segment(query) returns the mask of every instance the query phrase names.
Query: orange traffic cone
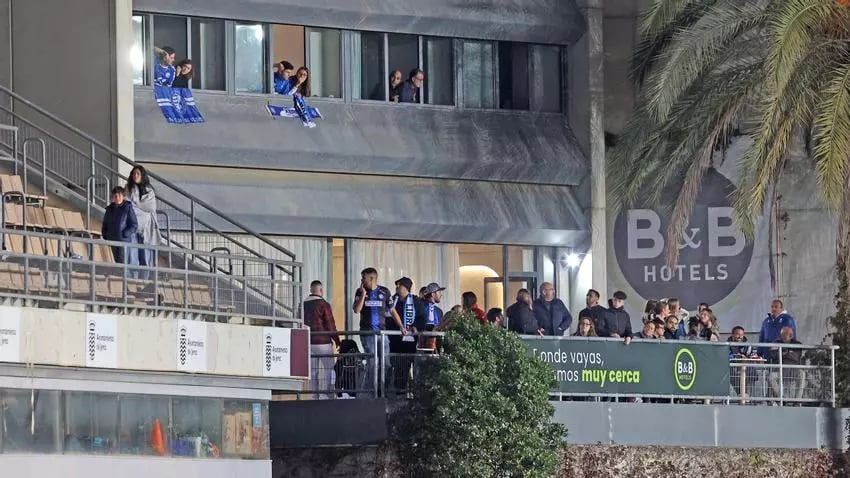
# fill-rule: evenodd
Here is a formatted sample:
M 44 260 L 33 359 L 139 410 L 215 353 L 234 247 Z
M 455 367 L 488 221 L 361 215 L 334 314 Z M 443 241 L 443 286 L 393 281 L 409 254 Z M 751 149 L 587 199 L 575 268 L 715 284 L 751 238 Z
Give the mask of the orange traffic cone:
M 162 431 L 160 421 L 157 417 L 154 421 L 152 429 L 151 444 L 153 449 L 155 453 L 161 456 L 165 455 L 165 449 Z

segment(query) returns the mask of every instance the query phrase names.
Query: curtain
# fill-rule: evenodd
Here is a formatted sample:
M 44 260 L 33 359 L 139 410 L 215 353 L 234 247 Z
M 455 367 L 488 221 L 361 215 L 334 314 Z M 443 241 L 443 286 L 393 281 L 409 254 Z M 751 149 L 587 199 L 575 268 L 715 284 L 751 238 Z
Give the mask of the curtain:
M 350 292 L 356 290 L 360 284 L 360 270 L 372 266 L 378 271 L 379 283 L 394 291 L 394 282 L 401 277 L 410 277 L 414 283 L 414 293 L 418 293 L 419 289 L 431 282 L 436 282 L 446 288 L 440 306 L 445 311 L 460 303 L 459 278 L 460 259 L 458 245 L 409 242 L 399 242 L 364 240 L 352 240 L 349 251 L 351 268 L 351 273 L 348 279 Z

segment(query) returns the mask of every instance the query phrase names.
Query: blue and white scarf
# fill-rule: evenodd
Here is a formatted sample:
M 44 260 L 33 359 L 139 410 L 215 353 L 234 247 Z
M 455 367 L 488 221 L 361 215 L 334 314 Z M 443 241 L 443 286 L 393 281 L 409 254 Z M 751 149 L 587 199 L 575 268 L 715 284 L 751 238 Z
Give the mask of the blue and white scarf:
M 177 124 L 203 123 L 206 121 L 197 108 L 190 88 L 175 88 L 168 86 L 154 86 L 154 96 L 164 116 L 168 123 Z

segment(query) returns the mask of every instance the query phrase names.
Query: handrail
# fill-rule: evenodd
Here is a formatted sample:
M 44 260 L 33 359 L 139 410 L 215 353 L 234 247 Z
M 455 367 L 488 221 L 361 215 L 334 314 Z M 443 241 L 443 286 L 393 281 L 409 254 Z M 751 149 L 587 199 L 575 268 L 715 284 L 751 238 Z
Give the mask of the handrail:
M 294 253 L 254 231 L 238 221 L 227 216 L 206 202 L 201 200 L 164 178 L 149 171 L 148 175 L 194 203 L 198 204 L 242 231 L 276 250 L 286 256 L 295 259 Z M 74 126 L 2 85 L 0 85 L 0 91 L 7 94 L 16 100 L 81 137 L 92 144 L 97 146 L 119 159 L 133 168 L 137 163 Z M 18 113 L 12 112 L 15 117 L 19 117 Z M 94 154 L 90 160 L 95 161 Z
M 52 137 L 50 133 L 33 122 L 15 115 L 16 114 L 0 104 L 0 111 L 4 111 L 15 116 L 16 119 L 44 134 L 51 137 L 51 139 L 66 148 L 82 156 L 89 154 L 84 152 L 60 138 Z M 193 220 L 205 228 L 210 232 L 218 235 L 228 240 L 237 245 L 246 252 L 258 257 L 264 257 L 259 253 L 228 235 L 226 233 L 197 218 Z M 172 209 L 188 217 L 192 217 L 194 215 L 160 195 L 157 200 Z M 126 180 L 126 177 L 95 158 L 90 159 L 94 165 L 106 170 L 120 178 Z M 184 249 L 193 249 L 193 245 L 185 246 L 172 240 L 170 232 L 169 233 L 168 241 Z M 41 173 L 51 172 L 50 173 L 61 177 L 61 174 L 54 171 L 46 167 L 46 160 Z M 295 253 L 283 254 L 293 260 L 296 259 Z M 91 202 L 89 197 L 82 198 L 88 203 Z M 291 275 L 291 271 L 283 270 Z M 11 149 L 15 148 L 7 145 Z M 0 141 L 0 145 L 4 144 Z

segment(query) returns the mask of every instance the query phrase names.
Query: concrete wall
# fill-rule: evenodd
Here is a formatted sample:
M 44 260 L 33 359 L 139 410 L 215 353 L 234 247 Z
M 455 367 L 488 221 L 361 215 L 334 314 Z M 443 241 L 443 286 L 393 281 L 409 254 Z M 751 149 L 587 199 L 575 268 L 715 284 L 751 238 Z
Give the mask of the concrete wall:
M 404 33 L 559 44 L 569 44 L 582 34 L 583 22 L 573 0 L 490 0 L 476 1 L 438 0 L 422 0 L 414 2 L 400 2 L 392 0 L 367 0 L 355 2 L 348 0 L 245 0 L 238 1 L 180 0 L 135 0 L 134 8 L 140 11 L 185 14 L 333 28 Z
M 257 377 L 263 377 L 265 357 L 264 328 L 255 326 L 198 322 L 192 322 L 206 328 L 206 333 L 197 340 L 203 341 L 205 360 L 193 370 L 178 365 L 178 320 L 148 317 L 144 318 L 114 315 L 117 330 L 114 339 L 116 359 L 114 364 L 101 366 L 127 370 L 160 371 L 192 371 L 203 374 Z M 75 311 L 3 307 L 0 312 L 5 317 L 19 315 L 19 325 L 12 336 L 19 339 L 19 356 L 3 359 L 12 362 L 75 367 L 100 366 L 90 362 L 87 329 L 90 314 Z M 293 330 L 289 356 L 293 376 L 307 376 L 307 330 Z M 0 351 L 7 352 L 9 346 L 0 343 Z M 4 328 L 15 329 L 13 325 L 3 322 Z
M 235 460 L 213 459 L 208 460 L 188 459 L 163 459 L 152 457 L 139 458 L 118 456 L 29 455 L 20 456 L 12 455 L 0 455 L 0 467 L 6 477 L 52 477 L 61 476 L 65 478 L 147 478 L 153 476 L 164 478 L 227 478 L 238 477 L 271 478 L 271 462 L 264 460 Z
M 115 0 L 81 0 L 70 2 L 63 0 L 37 0 L 17 1 L 5 0 L 0 3 L 0 38 L 9 38 L 9 43 L 0 40 L 0 50 L 11 44 L 11 79 L 4 73 L 4 66 L 0 66 L 0 82 L 40 106 L 45 108 L 108 145 L 116 145 L 116 69 Z M 7 52 L 0 52 L 0 65 L 8 65 Z

